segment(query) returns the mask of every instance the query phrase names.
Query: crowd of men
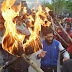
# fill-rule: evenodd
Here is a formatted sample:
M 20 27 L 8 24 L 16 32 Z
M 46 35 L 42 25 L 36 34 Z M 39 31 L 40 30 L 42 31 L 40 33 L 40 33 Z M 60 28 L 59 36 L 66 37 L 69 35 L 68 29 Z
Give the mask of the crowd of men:
M 72 43 L 69 39 L 65 33 L 59 25 L 55 19 L 54 21 L 55 26 L 56 24 L 55 29 L 59 35 L 63 38 L 68 45 L 65 44 L 54 32 L 51 28 L 52 27 L 43 28 L 41 31 L 42 35 L 44 38 L 43 42 L 42 40 L 43 44 L 43 49 L 40 51 L 36 53 L 36 59 L 40 59 L 41 57 L 41 63 L 40 61 L 41 65 L 41 69 L 45 72 L 57 72 L 57 67 L 59 55 L 59 50 L 61 54 L 60 57 L 60 65 L 62 66 L 61 71 L 64 72 L 71 72 L 72 70 L 69 69 L 72 69 L 68 66 L 67 68 L 67 65 L 71 65 L 72 67 L 72 60 L 69 58 L 72 58 Z M 26 61 L 21 58 L 18 59 L 20 60 L 18 60 L 12 64 L 9 68 L 8 68 L 3 72 L 29 72 L 28 69 L 29 65 Z M 20 19 L 19 17 L 16 18 L 17 24 L 17 31 L 23 34 L 30 35 L 30 33 L 27 28 L 31 26 L 30 25 L 29 23 L 30 23 L 29 19 L 20 20 L 23 18 Z M 60 17 L 60 16 L 58 17 L 56 16 L 59 22 L 63 27 L 71 38 L 72 38 L 72 19 L 69 17 Z M 3 59 L 3 63 L 1 64 L 5 65 L 6 62 L 12 60 L 13 57 L 15 57 L 4 50 L 3 49 L 1 43 L 0 44 L 0 50 L 1 54 L 0 54 Z M 0 14 L 0 38 L 4 36 L 5 28 L 4 24 L 4 20 L 2 16 Z

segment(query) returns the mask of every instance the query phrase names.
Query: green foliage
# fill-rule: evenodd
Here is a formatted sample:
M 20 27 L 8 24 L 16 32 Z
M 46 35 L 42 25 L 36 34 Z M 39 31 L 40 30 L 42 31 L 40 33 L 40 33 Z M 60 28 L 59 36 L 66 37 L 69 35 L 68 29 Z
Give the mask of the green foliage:
M 69 13 L 72 13 L 72 1 L 67 1 L 66 3 L 66 7 Z
M 46 4 L 41 5 L 47 7 L 52 10 L 53 10 L 53 5 L 49 3 L 44 3 Z
M 66 3 L 66 1 L 64 0 L 52 0 L 52 4 L 54 7 L 55 14 L 56 13 L 61 13 L 65 7 Z
M 44 1 L 43 6 L 45 6 L 49 8 L 55 12 L 53 13 L 57 13 L 61 14 L 63 12 L 68 11 L 66 12 L 72 13 L 72 0 L 67 0 L 69 1 L 63 0 L 50 0 L 52 1 L 51 5 L 50 3 L 45 3 Z

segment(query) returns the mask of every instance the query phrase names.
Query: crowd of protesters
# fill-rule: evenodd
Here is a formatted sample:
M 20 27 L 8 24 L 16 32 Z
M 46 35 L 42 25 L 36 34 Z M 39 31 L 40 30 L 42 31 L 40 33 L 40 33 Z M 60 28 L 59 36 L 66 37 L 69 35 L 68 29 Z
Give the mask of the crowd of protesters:
M 56 20 L 54 20 L 55 28 L 55 29 L 59 35 L 63 38 L 68 45 L 67 45 L 58 37 L 56 33 L 54 33 L 54 38 L 60 42 L 61 42 L 62 46 L 70 53 L 70 57 L 72 58 L 72 43 L 69 39 L 65 33 L 59 25 Z M 16 27 L 18 32 L 24 34 L 28 35 L 27 36 L 27 38 L 30 34 L 29 30 L 28 32 L 28 27 L 31 27 L 33 30 L 33 28 L 34 27 L 30 26 L 30 22 L 29 19 L 22 16 L 20 18 L 19 16 L 15 18 L 15 19 L 17 23 L 16 22 L 17 26 Z M 13 62 L 13 66 L 11 66 L 3 72 L 28 72 L 28 70 L 29 64 L 25 62 L 21 57 L 16 63 L 15 61 L 15 65 Z M 70 17 L 56 16 L 59 22 L 68 34 L 72 39 L 72 19 Z M 12 59 L 14 56 L 13 56 L 4 50 L 2 48 L 1 42 L 0 44 L 1 55 L 3 58 L 3 65 L 8 61 Z M 5 30 L 4 22 L 5 22 L 1 14 L 0 15 L 0 39 L 4 36 Z M 46 31 L 46 30 L 47 29 L 42 27 L 41 31 L 42 35 L 44 35 Z M 60 64 L 64 66 L 62 62 L 64 61 L 62 61 L 63 59 L 62 55 L 61 54 L 60 60 Z

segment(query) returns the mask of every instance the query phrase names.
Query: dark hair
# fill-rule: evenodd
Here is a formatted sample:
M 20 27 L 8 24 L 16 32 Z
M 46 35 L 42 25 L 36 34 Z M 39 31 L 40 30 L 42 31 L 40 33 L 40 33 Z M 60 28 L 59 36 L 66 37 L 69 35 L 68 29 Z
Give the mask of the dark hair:
M 46 30 L 45 36 L 46 35 L 49 33 L 53 33 L 54 34 L 53 30 L 52 29 L 48 27 Z

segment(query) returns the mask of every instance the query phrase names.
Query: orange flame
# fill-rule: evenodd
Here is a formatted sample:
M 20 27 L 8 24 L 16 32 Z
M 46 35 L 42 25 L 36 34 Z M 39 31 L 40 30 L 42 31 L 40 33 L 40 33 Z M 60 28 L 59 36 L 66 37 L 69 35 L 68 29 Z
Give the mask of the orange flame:
M 32 17 L 32 15 L 28 15 L 25 17 L 30 19 L 30 25 L 34 27 L 34 31 L 32 31 L 29 27 L 29 31 L 31 32 L 30 38 L 29 36 L 29 41 L 28 39 L 24 45 L 23 42 L 23 41 L 25 37 L 25 35 L 19 34 L 17 33 L 16 26 L 16 21 L 13 21 L 13 19 L 17 16 L 19 16 L 19 14 L 21 7 L 21 2 L 20 4 L 17 8 L 17 11 L 16 8 L 13 6 L 15 2 L 15 0 L 10 1 L 12 0 L 7 0 L 3 2 L 2 5 L 2 9 L 1 7 L 2 13 L 2 15 L 5 21 L 6 32 L 5 33 L 2 41 L 2 45 L 4 49 L 13 54 L 13 50 L 16 48 L 18 51 L 18 43 L 20 42 L 22 44 L 23 48 L 24 51 L 27 45 L 31 45 L 31 47 L 34 47 L 34 52 L 38 51 L 39 50 L 40 50 L 39 44 L 40 42 L 42 46 L 42 44 L 39 37 L 39 32 L 41 29 L 41 25 L 46 26 L 50 26 L 51 22 L 48 21 L 47 17 L 49 14 L 47 13 L 51 10 L 50 9 L 46 7 L 44 10 L 43 7 L 40 5 L 38 9 L 38 11 L 34 11 L 31 13 L 34 13 Z M 24 14 L 28 13 L 27 12 L 26 6 L 25 8 L 24 6 L 23 13 Z M 34 23 L 35 24 L 32 23 L 33 21 Z
M 35 20 L 32 15 L 27 16 L 29 19 L 30 17 L 30 22 L 31 26 L 35 27 L 34 28 L 34 31 L 30 30 L 30 27 L 29 30 L 31 33 L 30 38 L 29 36 L 29 40 L 27 40 L 26 44 L 25 43 L 23 47 L 26 47 L 26 45 L 31 44 L 32 45 L 30 42 L 32 41 L 34 46 L 35 46 L 35 48 L 39 46 L 37 45 L 39 43 L 35 42 L 39 35 L 39 31 L 41 30 L 41 25 L 46 26 L 50 26 L 51 22 L 49 22 L 47 18 L 47 14 L 46 15 L 45 10 L 46 10 L 47 13 L 50 11 L 50 9 L 46 7 L 45 9 L 44 11 L 42 8 L 42 6 L 40 5 L 37 12 L 35 11 L 33 11 L 33 12 L 35 16 Z M 41 17 L 45 18 L 42 20 Z M 32 24 L 32 20 L 34 23 L 35 24 Z M 45 21 L 47 21 L 46 25 L 45 22 Z M 35 49 L 34 53 L 36 51 Z M 50 14 L 48 14 L 48 15 L 49 15 Z M 36 43 L 36 44 L 35 44 L 35 43 Z
M 2 9 L 1 7 L 2 13 L 2 15 L 5 21 L 6 32 L 5 33 L 3 38 L 3 42 L 2 44 L 3 48 L 7 50 L 11 53 L 12 53 L 12 51 L 15 45 L 16 48 L 18 46 L 17 43 L 18 45 L 17 41 L 23 42 L 23 40 L 25 36 L 25 35 L 18 34 L 16 28 L 16 22 L 13 22 L 13 18 L 19 15 L 21 4 L 20 2 L 20 4 L 17 9 L 18 9 L 16 13 L 14 9 L 12 6 L 15 2 L 15 0 L 10 1 L 12 0 L 6 0 L 8 1 L 4 1 L 2 4 Z M 9 42 L 13 45 L 8 46 Z M 5 45 L 3 44 L 5 42 Z M 6 39 L 7 41 L 4 40 Z M 8 39 L 8 37 L 9 37 L 9 38 Z

